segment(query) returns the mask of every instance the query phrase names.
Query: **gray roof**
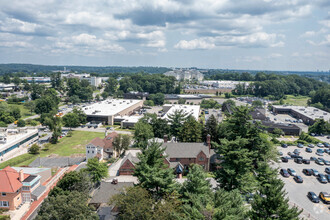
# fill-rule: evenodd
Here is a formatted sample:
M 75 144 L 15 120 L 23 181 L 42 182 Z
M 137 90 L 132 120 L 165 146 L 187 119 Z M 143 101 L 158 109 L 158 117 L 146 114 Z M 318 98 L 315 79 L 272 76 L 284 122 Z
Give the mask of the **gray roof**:
M 29 167 L 65 167 L 80 163 L 84 161 L 85 159 L 85 157 L 72 157 L 74 158 L 68 157 L 41 157 L 43 158 L 38 157 L 38 158 L 34 160 L 30 165 L 29 163 Z
M 134 164 L 138 163 L 140 160 L 136 157 L 135 157 L 130 153 L 128 154 L 127 154 L 121 163 L 121 165 L 119 166 L 121 166 L 128 160 L 129 160 Z
M 45 190 L 46 190 L 46 186 L 41 185 L 39 186 L 31 193 L 32 195 L 37 197 L 37 198 L 41 195 L 42 195 Z
M 115 220 L 116 218 L 116 214 L 118 213 L 112 212 L 113 207 L 111 206 L 101 206 L 97 211 L 97 213 L 99 217 L 100 220 Z
M 162 147 L 166 147 L 166 148 L 165 152 L 168 157 L 173 158 L 196 158 L 197 155 L 202 151 L 203 151 L 205 155 L 209 158 L 210 156 L 210 154 L 208 146 L 203 143 L 183 143 L 180 142 L 176 143 L 166 143 L 162 144 Z
M 90 203 L 95 204 L 108 203 L 110 199 L 112 196 L 117 194 L 125 187 L 129 187 L 134 185 L 134 183 L 132 182 L 120 182 L 117 184 L 113 184 L 110 182 L 101 182 L 101 184 L 92 197 Z

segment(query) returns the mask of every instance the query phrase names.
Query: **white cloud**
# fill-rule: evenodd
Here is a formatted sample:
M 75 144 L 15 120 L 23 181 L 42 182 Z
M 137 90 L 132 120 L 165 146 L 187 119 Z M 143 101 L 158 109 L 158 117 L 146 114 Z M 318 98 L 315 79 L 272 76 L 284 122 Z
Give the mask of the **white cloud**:
M 174 48 L 179 49 L 189 50 L 200 49 L 211 49 L 215 48 L 215 44 L 211 42 L 206 42 L 205 40 L 199 39 L 194 39 L 189 41 L 183 40 L 179 41 L 174 47 Z
M 283 56 L 282 54 L 278 53 L 273 53 L 269 55 L 268 58 L 279 58 Z

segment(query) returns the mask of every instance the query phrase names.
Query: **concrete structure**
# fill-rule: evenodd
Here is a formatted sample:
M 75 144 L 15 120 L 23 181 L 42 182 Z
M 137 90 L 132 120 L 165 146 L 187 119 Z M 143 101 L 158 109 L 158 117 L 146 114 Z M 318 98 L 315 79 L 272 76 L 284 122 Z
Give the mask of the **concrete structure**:
M 199 83 L 202 85 L 209 86 L 211 86 L 216 88 L 227 89 L 233 89 L 239 84 L 245 84 L 245 86 L 248 86 L 249 84 L 248 82 L 234 81 L 216 81 L 206 80 Z
M 199 94 L 199 95 L 181 94 L 166 94 L 165 96 L 165 100 L 170 103 L 173 104 L 178 104 L 179 100 L 182 99 L 186 101 L 185 104 L 191 104 L 189 103 L 197 104 L 201 104 L 201 103 L 203 99 L 207 99 L 212 98 L 211 96 L 207 95 Z
M 115 122 L 120 121 L 121 127 L 122 128 L 133 128 L 138 121 L 144 116 L 141 115 L 137 115 L 139 116 L 129 116 L 115 117 L 115 119 L 113 120 L 117 121 Z
M 86 73 L 76 74 L 78 73 L 69 73 L 65 74 L 61 74 L 61 78 L 76 78 L 81 79 L 90 77 L 90 74 Z
M 49 83 L 51 82 L 51 78 L 49 77 L 21 77 L 21 79 L 23 79 L 27 80 L 28 83 L 33 83 L 31 82 L 40 83 Z
M 10 91 L 15 89 L 16 88 L 15 84 L 8 84 L 0 83 L 0 91 Z
M 272 109 L 274 113 L 281 114 L 289 114 L 298 119 L 301 119 L 304 123 L 308 125 L 312 125 L 315 121 L 317 119 L 323 119 L 328 122 L 330 121 L 330 113 L 327 112 L 316 108 L 314 107 L 294 106 L 278 105 L 274 105 Z
M 117 157 L 117 153 L 114 149 L 112 144 L 115 137 L 116 137 L 119 135 L 115 132 L 113 132 L 109 134 L 106 134 L 106 136 L 104 139 L 100 139 L 99 137 L 94 138 L 91 142 L 86 145 L 86 157 L 87 161 L 88 159 L 97 157 L 99 160 L 106 159 L 114 157 Z
M 22 203 L 31 202 L 32 196 L 36 190 L 40 192 L 40 175 L 37 175 L 24 173 L 22 169 L 17 171 L 9 166 L 0 171 L 0 191 L 1 195 L 0 196 L 0 208 L 5 208 L 10 210 L 14 210 L 21 207 Z
M 18 148 L 27 146 L 33 143 L 38 140 L 38 130 L 36 129 L 4 129 L 0 134 L 0 161 L 1 161 L 6 158 L 6 154 Z
M 195 80 L 199 81 L 203 80 L 204 76 L 204 75 L 197 70 L 193 69 L 174 69 L 176 70 L 169 71 L 164 73 L 164 75 L 169 76 L 174 76 L 178 81 L 183 80 L 190 80 L 188 81 Z
M 91 85 L 97 87 L 102 84 L 102 78 L 100 77 L 91 77 L 87 79 L 90 83 Z
M 112 125 L 114 124 L 114 117 L 116 116 L 120 116 L 131 115 L 134 111 L 139 109 L 142 108 L 143 104 L 143 100 L 137 100 L 129 99 L 131 100 L 123 99 L 107 99 L 107 100 L 93 104 L 89 106 L 83 108 L 83 110 L 86 114 L 87 116 L 87 120 L 91 122 L 96 122 L 100 123 L 101 122 L 105 124 Z
M 268 132 L 272 133 L 275 128 L 281 129 L 284 133 L 286 135 L 290 135 L 299 136 L 301 133 L 301 128 L 294 124 L 280 123 L 276 123 L 269 121 L 261 121 L 262 124 Z
M 166 114 L 162 117 L 167 120 L 169 115 L 173 115 L 176 111 L 180 111 L 182 110 L 189 115 L 192 115 L 197 121 L 200 113 L 200 106 L 198 105 L 178 105 L 166 104 L 164 105 L 163 106 L 163 110 L 165 113 Z
M 141 99 L 146 100 L 146 99 L 149 95 L 149 93 L 147 92 L 138 92 L 130 91 L 132 92 L 124 93 L 123 97 L 125 98 L 123 99 Z

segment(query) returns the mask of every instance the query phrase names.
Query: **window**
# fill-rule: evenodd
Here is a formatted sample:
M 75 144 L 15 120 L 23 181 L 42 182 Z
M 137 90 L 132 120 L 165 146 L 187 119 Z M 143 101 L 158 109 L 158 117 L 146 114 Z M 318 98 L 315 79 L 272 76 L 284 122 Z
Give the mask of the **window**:
M 24 186 L 22 188 L 23 191 L 30 191 L 30 187 Z
M 91 152 L 94 154 L 94 151 Z
M 89 154 L 89 149 L 88 152 Z
M 0 201 L 0 207 L 9 207 L 9 202 L 7 201 Z
M 19 198 L 21 197 L 17 197 L 17 200 L 21 199 Z
M 4 192 L 2 192 L 2 196 L 6 196 L 6 193 Z
M 199 157 L 199 161 L 204 161 L 204 157 Z

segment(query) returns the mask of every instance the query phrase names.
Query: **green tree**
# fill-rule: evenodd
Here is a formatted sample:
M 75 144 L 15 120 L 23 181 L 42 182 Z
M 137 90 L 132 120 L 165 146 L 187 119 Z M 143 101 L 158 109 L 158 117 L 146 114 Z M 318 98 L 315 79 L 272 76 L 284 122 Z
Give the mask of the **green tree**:
M 81 101 L 78 95 L 72 95 L 74 96 L 70 96 L 68 99 L 69 102 L 73 104 L 76 104 L 81 102 Z
M 316 119 L 314 124 L 310 126 L 309 125 L 308 132 L 310 134 L 312 133 L 317 134 L 330 134 L 330 123 L 326 121 L 323 119 Z
M 179 133 L 178 134 L 178 138 L 183 142 L 201 142 L 202 136 L 202 131 L 203 127 L 201 123 L 197 122 L 194 117 L 190 115 L 187 118 L 183 124 Z
M 252 106 L 254 107 L 261 108 L 263 107 L 263 103 L 259 100 L 256 100 L 252 102 Z
M 179 109 L 181 110 L 177 110 L 172 114 L 168 115 L 168 120 L 170 124 L 170 131 L 173 136 L 178 137 L 181 130 L 182 126 L 186 120 L 186 119 L 188 115 L 183 109 Z
M 218 140 L 218 136 L 217 132 L 218 128 L 218 123 L 214 115 L 212 113 L 206 122 L 204 130 L 204 140 L 206 140 L 206 136 L 209 134 L 211 137 L 211 141 L 217 142 Z
M 130 144 L 131 140 L 129 135 L 126 135 L 118 134 L 118 136 L 114 138 L 113 143 L 114 150 L 119 154 L 117 155 L 121 155 L 123 152 L 123 151 L 127 150 Z
M 77 114 L 73 113 L 67 113 L 67 114 L 63 116 L 62 120 L 64 124 L 64 126 L 72 128 L 75 128 L 79 126 L 80 124 L 79 116 Z
M 35 107 L 35 102 L 33 101 L 28 101 L 30 102 L 25 102 L 24 105 L 30 112 L 32 114 L 34 112 L 36 105 Z
M 36 100 L 35 112 L 38 114 L 47 113 L 51 112 L 53 109 L 57 109 L 58 108 L 57 104 L 54 99 L 49 96 L 44 96 Z
M 111 77 L 109 77 L 109 79 L 105 82 L 107 83 L 105 88 L 104 91 L 107 92 L 108 95 L 113 95 L 116 91 L 119 83 L 118 82 L 115 78 Z
M 165 158 L 164 153 L 165 149 L 161 148 L 161 144 L 155 142 L 151 142 L 146 149 L 142 151 L 142 154 L 139 154 L 138 157 L 140 161 L 136 164 L 136 168 L 133 175 L 137 177 L 139 181 L 139 186 L 146 189 L 158 199 L 159 199 L 166 195 L 173 193 L 176 189 L 176 185 L 173 180 L 174 178 L 174 174 L 172 169 L 167 166 L 164 162 Z
M 10 115 L 14 117 L 16 121 L 17 120 L 20 118 L 21 118 L 21 112 L 19 108 L 17 107 L 11 107 L 10 110 Z
M 149 139 L 151 139 L 154 135 L 153 136 L 152 126 L 149 124 L 140 121 L 134 125 L 134 135 L 135 143 L 137 147 L 142 149 L 146 148 Z
M 155 94 L 151 94 L 149 97 L 149 99 L 153 101 L 155 104 L 156 105 L 163 105 L 164 103 L 165 95 L 162 93 L 157 93 Z
M 102 92 L 101 95 L 104 101 L 106 98 L 108 98 L 109 94 L 106 92 Z
M 26 124 L 25 120 L 21 119 L 19 119 L 17 123 L 17 127 L 25 127 L 26 125 Z
M 178 103 L 179 104 L 185 104 L 186 102 L 186 100 L 182 98 L 179 98 Z
M 40 146 L 36 144 L 34 144 L 29 148 L 28 152 L 31 154 L 39 154 L 40 152 Z
M 17 87 L 20 85 L 21 81 L 19 77 L 17 76 L 15 76 L 12 81 L 15 85 Z
M 79 108 L 74 108 L 72 112 L 74 114 L 76 114 L 79 120 L 79 123 L 82 124 L 86 124 L 87 122 L 87 116 L 83 110 Z
M 87 169 L 86 169 L 90 174 L 92 178 L 93 182 L 97 183 L 98 182 L 99 182 L 104 178 L 108 176 L 108 169 L 106 164 L 104 163 L 100 163 L 97 158 L 91 158 L 93 159 L 89 159 L 87 163 Z
M 100 95 L 101 94 L 97 94 L 95 97 L 95 100 L 100 101 L 101 100 Z
M 10 84 L 11 83 L 11 79 L 10 79 L 9 75 L 4 75 L 3 78 L 3 82 L 6 84 Z
M 144 103 L 144 105 L 149 106 L 155 106 L 155 105 L 153 101 L 154 100 L 145 100 Z
M 272 132 L 276 137 L 278 137 L 282 135 L 284 135 L 284 134 L 283 130 L 278 128 L 274 128 Z

